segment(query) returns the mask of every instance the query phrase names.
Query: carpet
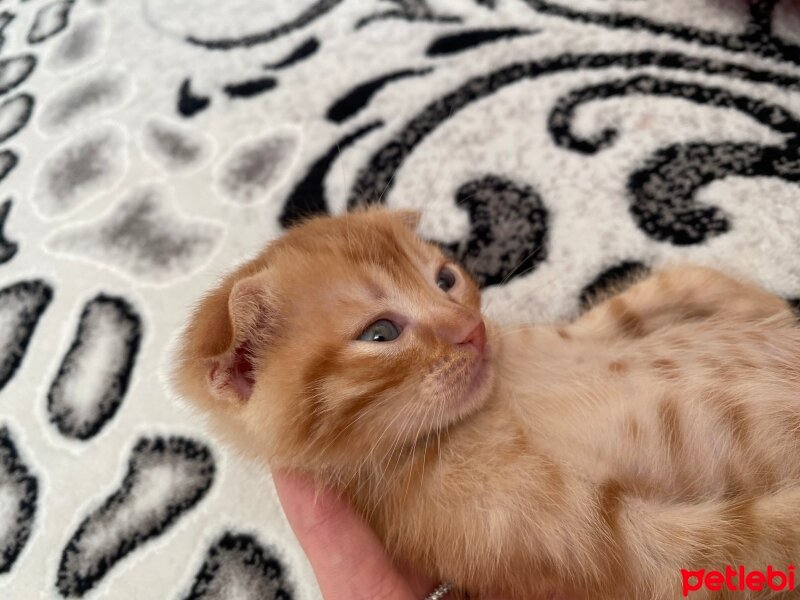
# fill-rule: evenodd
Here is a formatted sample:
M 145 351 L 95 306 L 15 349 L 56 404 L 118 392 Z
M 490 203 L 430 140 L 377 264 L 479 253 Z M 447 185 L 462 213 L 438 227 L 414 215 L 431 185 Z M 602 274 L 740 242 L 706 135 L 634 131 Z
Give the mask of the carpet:
M 312 573 L 282 516 L 267 472 L 214 441 L 204 422 L 171 393 L 166 382 L 173 340 L 193 302 L 221 275 L 306 214 L 342 211 L 371 202 L 423 210 L 420 234 L 441 244 L 463 261 L 484 288 L 485 312 L 500 322 L 570 318 L 591 295 L 632 272 L 680 259 L 713 265 L 751 277 L 789 300 L 800 294 L 800 5 L 792 0 L 229 0 L 1 0 L 0 16 L 0 599 L 310 599 L 319 597 Z

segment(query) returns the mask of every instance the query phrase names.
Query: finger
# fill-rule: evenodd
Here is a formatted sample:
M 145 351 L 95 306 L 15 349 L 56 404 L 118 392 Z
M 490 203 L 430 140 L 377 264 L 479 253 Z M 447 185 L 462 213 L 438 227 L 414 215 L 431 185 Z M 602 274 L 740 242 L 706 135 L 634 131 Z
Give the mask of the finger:
M 407 583 L 415 598 L 425 598 L 435 589 L 440 582 L 437 581 L 428 576 L 422 575 L 416 572 L 405 564 L 395 564 L 395 567 L 402 577 Z
M 413 592 L 408 583 L 390 561 L 376 535 L 338 495 L 335 491 L 328 488 L 318 489 L 309 478 L 283 471 L 273 473 L 278 495 L 289 522 L 308 557 L 325 600 L 362 600 L 372 599 L 395 600 L 419 600 L 419 596 Z

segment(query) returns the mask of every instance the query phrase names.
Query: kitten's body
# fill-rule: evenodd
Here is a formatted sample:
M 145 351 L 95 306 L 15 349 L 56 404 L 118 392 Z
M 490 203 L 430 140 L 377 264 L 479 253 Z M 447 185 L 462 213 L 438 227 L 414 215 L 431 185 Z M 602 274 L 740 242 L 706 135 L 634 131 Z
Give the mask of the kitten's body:
M 464 276 L 447 293 L 426 283 L 444 259 L 391 214 L 371 211 L 362 215 L 308 222 L 227 279 L 201 306 L 187 331 L 180 370 L 181 389 L 208 409 L 239 444 L 272 463 L 304 470 L 338 486 L 369 521 L 396 557 L 474 594 L 502 593 L 515 600 L 566 590 L 590 599 L 673 599 L 680 596 L 681 570 L 745 564 L 748 569 L 783 568 L 800 554 L 800 334 L 785 303 L 760 289 L 704 268 L 672 267 L 599 304 L 573 324 L 499 329 L 488 325 L 488 348 L 477 337 L 478 292 Z M 366 322 L 387 316 L 405 324 L 398 339 L 385 345 L 355 340 Z
M 466 583 L 469 589 L 500 588 L 512 598 L 537 598 L 534 592 L 572 589 L 588 598 L 631 598 L 677 598 L 681 569 L 716 568 L 744 564 L 750 569 L 785 566 L 795 560 L 800 546 L 800 488 L 779 489 L 800 483 L 800 401 L 797 366 L 787 366 L 785 357 L 799 358 L 800 332 L 759 326 L 733 332 L 733 323 L 673 327 L 639 341 L 616 343 L 561 338 L 555 328 L 526 328 L 506 337 L 498 391 L 485 411 L 447 433 L 441 452 L 433 439 L 427 457 L 421 450 L 393 482 L 395 489 L 383 496 L 395 501 L 371 520 L 386 539 L 396 541 L 400 557 L 436 552 L 424 561 L 439 565 L 445 578 Z M 372 498 L 355 493 L 356 501 L 366 513 L 372 510 Z M 733 348 L 738 338 L 745 347 Z

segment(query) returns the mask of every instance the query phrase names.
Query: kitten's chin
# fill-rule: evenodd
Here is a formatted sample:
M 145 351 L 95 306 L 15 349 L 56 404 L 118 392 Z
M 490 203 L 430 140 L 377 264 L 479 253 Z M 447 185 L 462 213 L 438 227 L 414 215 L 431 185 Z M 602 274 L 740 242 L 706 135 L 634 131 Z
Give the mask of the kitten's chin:
M 488 402 L 491 396 L 494 384 L 495 375 L 493 365 L 488 353 L 484 353 L 473 369 L 468 381 L 461 392 L 453 396 L 449 401 L 445 417 L 448 421 L 448 425 L 462 420 L 484 407 Z

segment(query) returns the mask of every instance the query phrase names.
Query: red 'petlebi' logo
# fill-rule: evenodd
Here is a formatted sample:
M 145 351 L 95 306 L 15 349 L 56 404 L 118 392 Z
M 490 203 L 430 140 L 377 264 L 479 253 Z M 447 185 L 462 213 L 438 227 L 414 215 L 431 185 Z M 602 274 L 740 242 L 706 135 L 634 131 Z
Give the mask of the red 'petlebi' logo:
M 729 565 L 725 567 L 725 571 L 705 570 L 691 570 L 681 569 L 682 583 L 682 594 L 685 598 L 692 592 L 704 588 L 710 591 L 720 591 L 724 589 L 732 591 L 760 591 L 768 588 L 775 592 L 795 589 L 795 567 L 789 563 L 785 571 L 776 569 L 770 564 L 765 571 L 754 570 L 748 572 L 743 565 L 736 568 Z

